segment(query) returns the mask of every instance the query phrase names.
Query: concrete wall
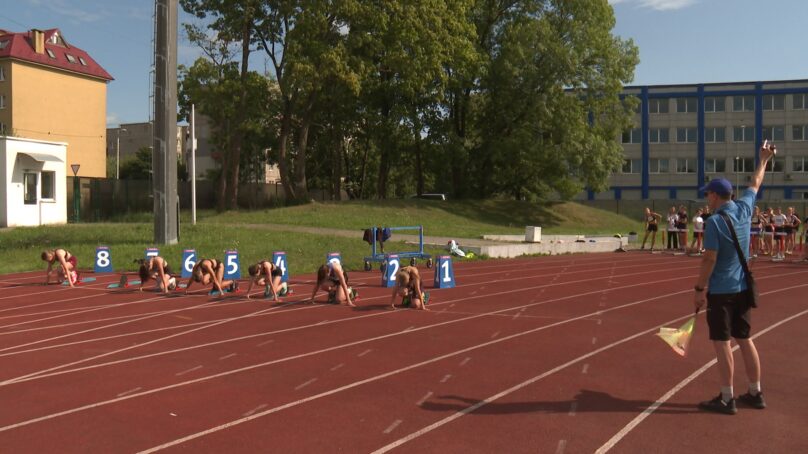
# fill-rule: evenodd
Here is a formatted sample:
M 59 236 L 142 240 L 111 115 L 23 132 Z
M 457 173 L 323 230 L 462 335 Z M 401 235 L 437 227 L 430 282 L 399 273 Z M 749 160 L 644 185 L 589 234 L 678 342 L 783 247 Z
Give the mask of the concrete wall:
M 63 224 L 67 222 L 66 170 L 64 163 L 67 150 L 66 144 L 8 138 L 1 138 L 0 143 L 0 160 L 2 164 L 3 178 L 0 197 L 3 201 L 3 218 L 0 226 L 32 226 L 48 224 Z M 24 173 L 32 173 L 37 174 L 36 201 L 32 204 L 24 204 Z M 53 191 L 54 197 L 50 199 L 42 199 L 42 171 L 54 171 Z M 33 153 L 53 156 L 60 161 L 39 161 L 24 153 Z
M 11 96 L 6 100 L 11 116 L 8 126 L 13 130 L 14 136 L 39 140 L 69 143 L 69 148 L 64 164 L 66 172 L 70 172 L 70 164 L 80 164 L 79 176 L 106 177 L 106 81 L 14 61 L 6 75 L 6 83 L 10 85 Z

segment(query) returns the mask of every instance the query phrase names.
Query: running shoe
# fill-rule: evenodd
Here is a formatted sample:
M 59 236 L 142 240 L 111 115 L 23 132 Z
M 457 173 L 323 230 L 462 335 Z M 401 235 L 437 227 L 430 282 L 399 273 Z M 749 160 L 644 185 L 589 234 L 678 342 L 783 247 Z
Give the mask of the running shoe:
M 766 409 L 766 404 L 762 392 L 760 392 L 756 395 L 752 395 L 751 393 L 747 392 L 748 393 L 738 396 L 737 400 L 742 403 L 753 408 L 760 409 Z
M 723 401 L 720 393 L 717 397 L 711 400 L 701 402 L 698 406 L 701 410 L 731 415 L 735 415 L 737 411 L 736 403 L 734 398 L 727 402 Z

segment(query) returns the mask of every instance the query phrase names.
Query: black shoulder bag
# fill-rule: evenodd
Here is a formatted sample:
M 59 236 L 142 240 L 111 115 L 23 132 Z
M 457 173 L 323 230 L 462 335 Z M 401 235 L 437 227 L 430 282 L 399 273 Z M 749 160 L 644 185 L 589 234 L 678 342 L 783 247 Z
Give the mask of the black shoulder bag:
M 727 215 L 722 212 L 720 214 L 728 227 L 731 234 L 738 257 L 745 275 L 747 287 L 746 293 L 747 303 L 754 308 L 758 307 L 757 301 L 758 303 L 759 296 L 753 276 L 750 270 L 749 270 L 747 262 L 742 251 L 737 237 L 731 221 Z

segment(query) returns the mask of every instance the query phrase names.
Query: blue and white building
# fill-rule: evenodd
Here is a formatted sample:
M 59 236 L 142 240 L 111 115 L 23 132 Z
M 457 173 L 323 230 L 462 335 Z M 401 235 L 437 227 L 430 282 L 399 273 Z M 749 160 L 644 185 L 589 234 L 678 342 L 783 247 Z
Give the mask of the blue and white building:
M 581 198 L 590 200 L 699 199 L 704 198 L 698 189 L 711 178 L 722 176 L 743 188 L 749 180 L 758 160 L 758 150 L 764 140 L 774 141 L 779 150 L 766 176 L 760 198 L 765 193 L 768 200 L 808 200 L 808 80 L 797 80 L 679 85 L 629 86 L 624 88 L 624 95 L 637 97 L 640 101 L 634 121 L 636 127 L 624 133 L 621 139 L 625 155 L 624 167 L 610 178 L 610 190 L 601 193 L 587 192 Z

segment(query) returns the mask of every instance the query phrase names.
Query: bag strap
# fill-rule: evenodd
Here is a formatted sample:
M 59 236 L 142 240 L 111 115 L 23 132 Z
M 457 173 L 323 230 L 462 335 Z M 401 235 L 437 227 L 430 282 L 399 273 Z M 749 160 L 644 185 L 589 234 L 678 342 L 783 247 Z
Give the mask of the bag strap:
M 722 217 L 730 231 L 739 260 L 741 262 L 742 268 L 745 274 L 746 280 L 751 276 L 746 259 L 745 258 L 742 251 L 732 223 L 730 219 L 726 213 L 720 212 L 720 216 Z

